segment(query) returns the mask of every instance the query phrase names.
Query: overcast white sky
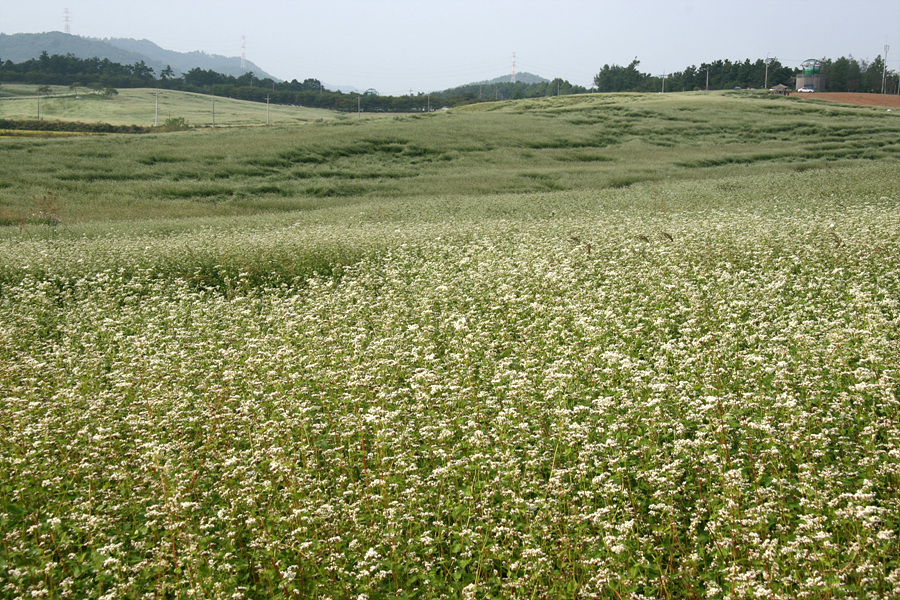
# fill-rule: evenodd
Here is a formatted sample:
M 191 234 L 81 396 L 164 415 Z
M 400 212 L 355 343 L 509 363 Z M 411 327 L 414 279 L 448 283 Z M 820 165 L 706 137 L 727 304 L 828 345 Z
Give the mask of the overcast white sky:
M 197 50 L 228 56 L 241 56 L 242 36 L 246 36 L 246 56 L 263 70 L 283 80 L 315 78 L 331 84 L 377 89 L 382 95 L 433 91 L 511 73 L 514 52 L 517 72 L 531 72 L 547 78 L 560 77 L 587 87 L 604 64 L 626 65 L 637 56 L 641 71 L 656 75 L 719 59 L 738 60 L 777 57 L 786 66 L 797 66 L 807 58 L 852 56 L 871 61 L 889 44 L 888 67 L 900 71 L 900 0 L 289 0 L 0 0 L 0 32 L 9 34 L 63 31 L 65 8 L 69 11 L 70 33 L 95 38 L 120 37 L 150 40 L 167 49 L 186 52 Z

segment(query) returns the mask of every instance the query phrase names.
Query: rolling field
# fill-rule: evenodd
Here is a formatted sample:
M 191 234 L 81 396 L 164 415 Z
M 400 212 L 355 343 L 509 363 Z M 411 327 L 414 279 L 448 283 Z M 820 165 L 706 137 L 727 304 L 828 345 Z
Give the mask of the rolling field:
M 598 95 L 494 104 L 425 115 L 149 135 L 0 140 L 0 571 L 0 596 L 12 598 L 883 598 L 900 596 L 900 192 L 900 116 L 885 111 L 730 92 L 725 94 Z
M 0 118 L 26 120 L 38 119 L 38 109 L 43 120 L 79 121 L 91 123 L 100 122 L 116 125 L 138 125 L 145 126 L 162 125 L 168 118 L 183 119 L 191 126 L 204 127 L 225 127 L 267 125 L 267 109 L 265 104 L 170 90 L 159 90 L 158 104 L 155 89 L 121 89 L 114 98 L 109 99 L 82 89 L 77 95 L 69 88 L 54 86 L 51 95 L 38 98 L 36 86 L 8 84 L 0 87 Z M 303 123 L 349 117 L 332 111 L 310 108 L 272 105 L 268 109 L 268 123 L 279 125 Z

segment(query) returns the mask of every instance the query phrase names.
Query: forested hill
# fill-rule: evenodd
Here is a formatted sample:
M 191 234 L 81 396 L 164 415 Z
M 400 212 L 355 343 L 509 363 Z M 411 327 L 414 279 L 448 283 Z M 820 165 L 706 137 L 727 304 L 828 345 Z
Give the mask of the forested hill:
M 515 81 L 530 84 L 538 84 L 550 81 L 540 76 L 526 72 L 522 72 L 515 75 Z M 470 85 L 487 85 L 503 83 L 507 83 L 512 81 L 512 75 L 504 75 L 490 80 L 477 82 Z
M 139 40 L 120 38 L 99 39 L 89 38 L 58 32 L 31 34 L 0 34 L 0 60 L 5 61 L 10 60 L 17 63 L 39 58 L 43 52 L 52 55 L 71 55 L 84 59 L 97 58 L 124 65 L 142 62 L 158 73 L 169 67 L 176 76 L 197 68 L 237 77 L 251 71 L 257 78 L 273 78 L 249 60 L 243 69 L 240 58 L 223 56 L 197 52 L 182 53 L 164 49 L 149 40 Z

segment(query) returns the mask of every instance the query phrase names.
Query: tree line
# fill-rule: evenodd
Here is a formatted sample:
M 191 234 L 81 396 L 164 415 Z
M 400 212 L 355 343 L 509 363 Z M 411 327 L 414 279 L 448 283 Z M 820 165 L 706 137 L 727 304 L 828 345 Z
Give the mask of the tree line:
M 541 97 L 587 93 L 592 90 L 572 83 L 557 77 L 552 81 L 544 81 L 539 83 L 509 82 L 470 84 L 453 88 L 432 94 L 433 97 L 444 99 L 463 100 L 467 102 L 492 101 Z
M 23 83 L 44 86 L 54 85 L 102 90 L 112 90 L 119 88 L 156 87 L 261 102 L 322 108 L 348 112 L 359 110 L 368 111 L 412 112 L 429 110 L 429 97 L 423 94 L 395 97 L 372 94 L 353 94 L 327 90 L 319 80 L 311 79 L 277 82 L 269 78 L 258 78 L 251 71 L 236 77 L 197 67 L 177 77 L 169 65 L 157 74 L 142 61 L 129 65 L 118 64 L 107 59 L 93 58 L 81 59 L 70 53 L 65 55 L 49 55 L 45 50 L 39 57 L 17 63 L 0 60 L 0 83 Z
M 153 128 L 134 125 L 113 125 L 101 122 L 91 123 L 72 121 L 42 120 L 24 120 L 0 118 L 0 129 L 7 130 L 41 131 L 56 132 L 75 132 L 128 134 L 149 133 Z
M 675 91 L 745 89 L 760 89 L 781 84 L 795 88 L 796 78 L 803 69 L 784 66 L 778 59 L 736 62 L 721 60 L 690 67 L 673 73 L 653 75 L 639 71 L 640 62 L 636 57 L 628 66 L 606 64 L 594 78 L 594 89 L 599 92 L 645 92 L 664 91 Z M 886 72 L 884 59 L 880 56 L 871 62 L 858 60 L 850 56 L 835 60 L 821 59 L 821 73 L 826 76 L 826 91 L 878 93 L 882 91 L 883 76 Z M 898 74 L 891 72 L 885 83 L 885 93 L 898 93 Z
M 79 58 L 70 53 L 66 55 L 49 55 L 45 50 L 38 58 L 16 63 L 0 60 L 0 81 L 44 85 L 80 86 L 98 88 L 129 88 L 150 86 L 156 81 L 154 70 L 141 61 L 129 66 L 96 57 L 85 59 Z
M 670 74 L 647 74 L 639 70 L 640 61 L 636 58 L 627 66 L 605 64 L 594 80 L 594 88 L 588 89 L 559 78 L 539 83 L 509 82 L 467 85 L 429 94 L 422 93 L 399 96 L 382 96 L 373 91 L 362 94 L 327 90 L 318 79 L 275 81 L 270 78 L 258 78 L 251 72 L 236 76 L 195 68 L 177 77 L 168 65 L 158 75 L 142 61 L 127 66 L 99 58 L 79 58 L 70 53 L 65 55 L 49 55 L 45 50 L 38 58 L 16 63 L 0 60 L 0 81 L 44 85 L 81 86 L 97 90 L 113 90 L 117 88 L 156 87 L 261 102 L 322 108 L 348 112 L 360 110 L 368 112 L 418 112 L 481 102 L 593 92 L 642 92 L 771 87 L 779 83 L 792 86 L 801 69 L 786 67 L 776 59 L 736 62 L 721 60 L 690 67 Z M 870 63 L 850 57 L 821 61 L 830 91 L 881 92 L 884 59 L 880 56 Z M 886 91 L 897 90 L 897 75 L 893 73 Z

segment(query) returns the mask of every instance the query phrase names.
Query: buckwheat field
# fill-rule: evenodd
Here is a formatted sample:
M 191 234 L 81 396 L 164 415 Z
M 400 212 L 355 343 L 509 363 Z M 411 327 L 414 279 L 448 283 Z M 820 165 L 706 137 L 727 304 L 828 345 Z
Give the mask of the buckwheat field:
M 381 598 L 900 598 L 900 135 L 900 120 L 883 112 L 754 96 L 584 96 L 425 116 L 241 130 L 50 140 L 1 140 L 0 314 L 0 596 L 7 598 L 294 598 L 373 600 Z

